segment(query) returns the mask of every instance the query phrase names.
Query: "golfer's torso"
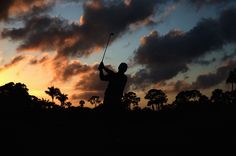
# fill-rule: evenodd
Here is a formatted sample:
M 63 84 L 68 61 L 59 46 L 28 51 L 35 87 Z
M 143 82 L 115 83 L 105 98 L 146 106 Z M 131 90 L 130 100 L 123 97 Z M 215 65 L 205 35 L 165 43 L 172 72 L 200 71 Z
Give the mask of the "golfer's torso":
M 122 97 L 123 91 L 127 80 L 127 76 L 123 74 L 122 74 L 115 73 L 110 76 L 110 77 L 108 86 L 105 93 L 106 96 L 118 97 L 118 98 Z

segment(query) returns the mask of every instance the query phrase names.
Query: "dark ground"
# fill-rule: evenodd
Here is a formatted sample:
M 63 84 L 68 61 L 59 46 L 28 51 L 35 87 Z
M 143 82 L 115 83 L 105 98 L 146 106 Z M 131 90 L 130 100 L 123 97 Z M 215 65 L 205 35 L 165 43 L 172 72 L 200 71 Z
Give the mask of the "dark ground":
M 212 155 L 221 153 L 225 155 L 235 155 L 234 147 L 236 144 L 235 118 L 234 114 L 208 113 L 209 114 L 189 113 L 175 113 L 139 112 L 133 112 L 118 114 L 106 114 L 91 112 L 87 113 L 65 112 L 47 112 L 41 113 L 31 112 L 29 113 L 15 113 L 12 115 L 9 113 L 2 114 L 1 123 L 1 151 L 7 155 L 30 155 L 34 156 L 55 155 L 113 155 L 125 155 L 129 154 L 154 155 L 167 155 L 186 154 L 190 155 L 197 154 L 208 154 Z

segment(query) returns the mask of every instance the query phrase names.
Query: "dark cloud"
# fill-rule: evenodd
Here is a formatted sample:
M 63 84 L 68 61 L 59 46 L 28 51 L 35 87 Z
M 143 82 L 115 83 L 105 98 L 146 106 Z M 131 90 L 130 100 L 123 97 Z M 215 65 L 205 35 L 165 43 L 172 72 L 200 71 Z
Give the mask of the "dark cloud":
M 105 44 L 109 33 L 114 31 L 115 35 L 112 39 L 113 40 L 117 38 L 121 35 L 127 30 L 128 30 L 130 25 L 147 20 L 150 16 L 154 15 L 155 11 L 155 4 L 161 1 L 155 0 L 151 0 L 147 1 L 141 0 L 130 1 L 130 3 L 126 4 L 122 1 L 110 1 L 95 0 L 91 0 L 85 2 L 83 6 L 84 11 L 84 15 L 80 18 L 80 24 L 76 23 L 71 23 L 68 21 L 57 17 L 41 16 L 34 16 L 26 20 L 23 28 L 7 29 L 3 30 L 2 35 L 3 39 L 8 37 L 14 40 L 18 40 L 23 42 L 18 48 L 19 51 L 29 50 L 33 50 L 35 49 L 43 51 L 48 50 L 57 50 L 59 55 L 68 56 L 68 55 L 87 56 L 98 49 L 98 48 L 102 48 Z
M 16 64 L 25 58 L 25 56 L 21 55 L 14 57 L 10 63 L 5 65 L 7 68 L 7 66 L 11 66 Z
M 177 93 L 181 91 L 187 90 L 198 89 L 208 89 L 220 84 L 221 83 L 225 83 L 230 71 L 234 69 L 236 66 L 236 60 L 231 60 L 233 59 L 229 60 L 223 65 L 217 68 L 215 72 L 214 73 L 212 72 L 205 74 L 198 75 L 195 81 L 191 83 L 189 83 L 183 80 L 179 80 L 175 82 L 166 83 L 161 87 L 167 87 L 172 88 L 167 91 Z
M 236 57 L 236 48 L 233 53 L 229 54 L 225 54 L 222 59 L 223 62 L 231 59 L 235 57 Z
M 99 91 L 85 91 L 83 92 L 81 94 L 81 92 L 77 94 L 73 94 L 71 97 L 72 100 L 77 100 L 79 103 L 79 100 L 86 100 L 86 101 L 90 99 L 90 97 L 95 96 L 99 96 L 101 101 L 102 99 L 103 101 L 103 92 Z
M 193 64 L 194 63 L 202 65 L 208 65 L 216 61 L 216 58 L 213 58 L 209 60 L 201 59 L 193 60 Z
M 73 94 L 70 99 L 74 100 L 78 100 L 77 101 L 82 99 L 84 98 L 82 98 L 77 94 Z
M 55 4 L 62 3 L 72 3 L 70 2 L 79 3 L 83 3 L 88 2 L 88 1 L 84 0 L 39 0 L 41 1 L 33 0 L 1 0 L 0 3 L 0 21 L 4 20 L 5 21 L 6 21 L 13 18 L 13 19 L 17 19 L 21 17 L 27 17 L 51 10 L 51 9 Z M 153 6 L 157 3 L 163 3 L 166 1 L 162 0 L 147 0 L 149 1 L 142 0 L 124 0 L 124 1 L 118 0 L 89 0 L 89 2 L 90 3 L 103 3 L 102 5 L 107 7 L 107 8 L 112 4 L 117 4 L 116 11 L 124 11 L 124 14 L 128 14 L 131 13 L 131 19 L 135 16 L 137 17 L 136 18 L 142 14 L 142 13 L 141 9 L 145 8 L 145 5 L 148 5 L 145 10 L 144 14 L 147 13 L 146 15 L 151 14 L 149 13 L 153 11 Z M 221 4 L 219 5 L 230 3 L 228 2 L 233 2 L 233 0 L 191 0 L 190 3 L 200 7 L 204 5 Z M 132 10 L 130 11 L 126 10 L 124 4 L 125 1 L 127 5 L 129 2 L 129 5 Z M 105 9 L 102 11 L 114 14 L 114 12 L 108 9 L 106 11 Z M 139 14 L 135 15 L 134 10 L 136 12 L 140 12 Z M 119 16 L 114 16 L 117 17 L 112 19 L 115 19 Z M 172 0 L 175 1 L 180 1 L 178 0 Z
M 10 19 L 15 19 L 27 17 L 39 14 L 46 11 L 50 10 L 54 3 L 54 0 L 48 1 L 50 0 L 42 0 L 38 1 L 34 0 L 1 0 L 0 3 L 0 21 L 6 21 Z
M 159 36 L 157 32 L 155 31 L 141 39 L 141 44 L 135 52 L 134 61 L 137 64 L 142 65 L 146 68 L 138 71 L 134 77 L 136 84 L 141 85 L 141 83 L 155 83 L 173 78 L 180 72 L 184 72 L 188 70 L 188 64 L 193 62 L 198 59 L 204 56 L 213 50 L 221 49 L 224 44 L 229 43 L 234 43 L 236 40 L 236 9 L 232 8 L 224 11 L 218 19 L 204 19 L 195 26 L 194 28 L 187 32 L 183 32 L 179 30 L 172 30 L 167 34 L 163 36 Z
M 230 60 L 226 65 L 219 67 L 215 73 L 210 73 L 201 75 L 197 77 L 196 81 L 192 83 L 192 87 L 198 89 L 206 89 L 214 86 L 219 84 L 227 79 L 228 76 L 230 71 L 234 69 L 236 66 L 236 61 L 234 60 Z
M 9 14 L 8 11 L 13 1 L 14 0 L 10 0 L 6 1 L 2 0 L 0 2 L 0 20 L 6 20 L 7 19 Z
M 73 77 L 78 76 L 79 80 L 80 78 L 84 78 L 87 74 L 88 75 L 92 72 L 97 72 L 98 66 L 98 64 L 89 65 L 87 64 L 83 64 L 82 62 L 75 60 L 71 60 L 71 61 L 66 57 L 60 57 L 56 56 L 53 58 L 48 62 L 54 74 L 54 77 L 52 81 L 62 81 L 62 82 L 70 80 Z
M 88 93 L 92 93 L 92 94 L 96 93 L 96 95 L 102 96 L 103 97 L 104 92 L 106 88 L 107 84 L 106 82 L 100 80 L 99 77 L 99 73 L 97 71 L 93 71 L 95 72 L 92 72 L 83 76 L 79 82 L 75 85 L 75 89 L 77 90 L 81 90 L 86 93 L 85 95 L 84 93 L 84 96 L 90 97 L 91 95 L 91 94 L 87 94 Z
M 106 87 L 107 82 L 101 81 L 99 76 L 98 65 L 95 65 L 90 67 L 90 71 L 89 73 L 82 76 L 81 79 L 75 86 L 76 89 L 88 91 L 104 91 Z M 114 71 L 115 71 L 114 68 L 113 68 L 109 65 L 105 67 L 107 67 L 108 68 Z
M 172 92 L 176 92 L 174 93 L 179 92 L 186 90 L 188 90 L 192 89 L 192 88 L 191 84 L 188 83 L 182 80 L 178 80 L 178 81 L 175 82 L 177 83 L 172 83 L 170 84 L 174 87 L 173 88 Z
M 92 70 L 96 70 L 98 66 L 96 65 L 92 66 L 85 64 L 80 63 L 82 62 L 76 61 L 71 62 L 73 63 L 68 64 L 68 67 L 67 65 L 63 72 L 63 79 L 64 81 L 67 80 L 73 76 L 80 74 L 86 74 L 86 73 L 91 71 Z
M 25 25 L 26 26 L 22 28 L 7 30 L 9 29 L 4 29 L 2 33 L 2 37 L 9 37 L 13 40 L 23 40 L 22 44 L 18 47 L 17 51 L 28 50 L 40 50 L 44 51 L 49 50 L 55 50 L 62 51 L 65 47 L 69 45 L 70 39 L 71 37 L 73 41 L 74 30 L 80 27 L 74 24 L 69 24 L 68 21 L 62 20 L 56 17 L 52 18 L 48 16 L 40 16 L 38 17 L 34 17 L 26 21 Z
M 0 67 L 0 72 L 9 68 L 16 65 L 20 62 L 25 59 L 25 56 L 21 55 L 14 57 L 10 62 L 6 64 L 2 67 Z
M 229 3 L 236 2 L 233 0 L 192 0 L 188 1 L 195 5 L 199 8 L 206 5 L 222 5 L 220 6 L 224 5 L 223 6 Z
M 34 59 L 31 59 L 29 63 L 29 64 L 34 65 L 38 63 L 38 61 L 35 57 Z
M 41 58 L 40 59 L 34 58 L 30 60 L 29 64 L 34 65 L 43 63 L 47 61 L 48 59 L 49 61 L 49 57 L 47 55 L 45 56 L 44 56 Z

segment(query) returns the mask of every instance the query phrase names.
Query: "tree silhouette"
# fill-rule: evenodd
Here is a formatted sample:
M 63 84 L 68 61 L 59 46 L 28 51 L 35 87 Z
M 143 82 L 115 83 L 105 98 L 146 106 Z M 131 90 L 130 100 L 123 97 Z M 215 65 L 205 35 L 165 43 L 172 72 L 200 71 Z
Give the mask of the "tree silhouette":
M 0 87 L 0 100 L 2 104 L 1 106 L 1 110 L 14 111 L 12 110 L 18 111 L 22 111 L 31 109 L 31 97 L 28 92 L 28 89 L 25 84 L 21 83 L 16 83 L 10 82 Z
M 236 91 L 235 90 L 233 91 L 226 91 L 224 94 L 224 103 L 227 104 L 231 104 L 235 105 L 236 101 Z
M 101 100 L 99 98 L 101 97 L 97 96 L 91 96 L 89 100 L 87 101 L 89 102 L 93 105 L 95 106 L 95 109 L 99 103 L 100 105 Z
M 168 99 L 167 98 L 166 94 L 161 90 L 154 89 L 150 89 L 146 95 L 145 94 L 145 99 L 149 100 L 147 105 L 150 106 L 152 106 L 152 109 L 155 110 L 154 105 L 156 105 L 156 110 L 160 110 L 164 103 L 166 103 Z
M 224 90 L 219 89 L 215 89 L 212 93 L 211 99 L 209 99 L 213 102 L 211 103 L 219 104 L 224 103 L 225 99 L 225 95 L 223 91 Z
M 65 106 L 65 102 L 68 98 L 68 95 L 66 94 L 60 93 L 55 97 L 61 102 L 61 106 L 64 107 Z
M 205 95 L 201 95 L 199 99 L 199 103 L 202 104 L 209 104 L 210 102 L 209 98 Z
M 200 91 L 196 90 L 188 90 L 186 91 L 181 91 L 181 92 L 177 94 L 175 102 L 176 101 L 178 103 L 194 102 L 200 101 L 199 100 L 202 94 L 201 95 Z
M 26 96 L 30 95 L 28 93 L 28 89 L 25 84 L 19 83 L 13 84 L 15 83 L 11 82 L 6 84 L 5 85 L 0 87 L 0 94 L 4 96 L 8 96 L 12 95 L 15 96 L 19 95 L 22 96 Z
M 52 87 L 48 87 L 48 88 L 49 89 L 44 92 L 49 95 L 50 97 L 51 95 L 52 101 L 53 103 L 54 101 L 54 99 L 60 92 L 59 88 L 55 88 L 53 85 Z
M 85 102 L 84 100 L 80 100 L 80 102 L 79 103 L 81 108 L 85 107 L 84 106 Z
M 124 104 L 128 110 L 131 110 L 131 105 L 133 105 L 133 108 L 137 107 L 139 102 L 140 102 L 140 97 L 137 97 L 136 93 L 132 92 L 128 92 L 127 94 L 126 92 L 122 98 L 122 103 L 124 103 Z
M 187 92 L 187 97 L 189 101 L 191 101 L 198 102 L 202 94 L 201 95 L 200 91 L 196 90 L 191 90 Z
M 232 92 L 234 89 L 234 83 L 236 83 L 236 67 L 234 70 L 230 71 L 230 72 L 226 80 L 227 85 L 228 83 L 231 84 L 232 88 Z
M 155 106 L 154 108 L 155 103 L 152 101 L 148 101 L 147 106 L 151 107 L 149 106 L 151 106 L 153 111 L 155 110 Z
M 135 106 L 134 108 L 133 106 L 133 111 L 139 112 L 142 111 L 141 107 L 137 106 Z

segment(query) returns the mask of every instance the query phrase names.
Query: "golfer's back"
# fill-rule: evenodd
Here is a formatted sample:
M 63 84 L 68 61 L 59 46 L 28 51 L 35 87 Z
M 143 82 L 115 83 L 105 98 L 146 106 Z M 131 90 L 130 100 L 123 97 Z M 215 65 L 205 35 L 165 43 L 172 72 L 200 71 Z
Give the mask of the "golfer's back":
M 109 75 L 109 83 L 105 92 L 104 103 L 105 104 L 114 105 L 120 103 L 127 80 L 127 76 L 125 74 L 121 73 L 114 73 Z

